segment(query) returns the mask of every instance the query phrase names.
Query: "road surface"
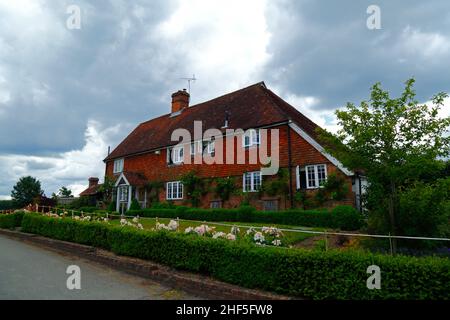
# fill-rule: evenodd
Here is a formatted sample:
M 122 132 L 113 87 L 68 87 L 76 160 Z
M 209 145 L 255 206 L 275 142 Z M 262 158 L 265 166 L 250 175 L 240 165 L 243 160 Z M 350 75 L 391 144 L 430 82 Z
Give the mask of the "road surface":
M 135 300 L 140 299 L 148 300 L 175 299 L 199 299 L 189 294 L 159 284 L 153 281 L 130 275 L 84 259 L 67 254 L 64 255 L 0 235 L 0 299 L 46 299 L 78 300 L 83 299 L 93 300 L 100 299 L 108 300 L 113 299 Z M 80 266 L 81 275 L 80 279 L 81 289 L 69 290 L 66 283 L 68 278 L 71 274 L 66 274 L 67 268 L 72 265 Z

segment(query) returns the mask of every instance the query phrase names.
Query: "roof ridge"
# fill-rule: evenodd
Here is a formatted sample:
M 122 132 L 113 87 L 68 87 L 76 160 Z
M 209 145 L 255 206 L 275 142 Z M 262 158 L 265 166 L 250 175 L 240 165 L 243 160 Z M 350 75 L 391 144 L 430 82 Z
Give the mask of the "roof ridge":
M 267 88 L 266 87 L 266 92 L 270 97 L 274 105 L 286 116 L 291 120 L 294 120 L 286 111 L 281 108 L 280 107 L 273 99 L 276 99 L 278 103 L 279 102 L 292 109 L 290 110 L 297 113 L 301 116 L 306 120 L 312 125 L 321 128 L 321 127 L 300 111 L 296 108 L 286 101 L 284 100 L 271 90 Z
M 225 97 L 229 95 L 235 94 L 252 88 L 257 86 L 261 86 L 266 89 L 267 89 L 267 87 L 264 81 L 260 81 L 260 82 L 255 83 L 246 87 L 233 91 L 227 93 L 212 99 L 204 101 L 188 107 L 188 109 L 201 106 L 203 105 L 214 101 Z M 155 120 L 164 117 L 172 115 L 170 114 L 172 113 L 167 113 L 160 116 L 150 119 L 139 124 L 138 126 Z

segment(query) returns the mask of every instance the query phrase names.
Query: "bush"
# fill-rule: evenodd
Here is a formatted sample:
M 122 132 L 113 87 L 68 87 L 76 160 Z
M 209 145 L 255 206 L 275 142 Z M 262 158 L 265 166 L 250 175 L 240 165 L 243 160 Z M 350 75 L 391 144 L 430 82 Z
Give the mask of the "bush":
M 336 206 L 332 211 L 332 216 L 334 221 L 335 226 L 346 226 L 347 230 L 356 230 L 361 228 L 364 224 L 364 218 L 361 213 L 351 206 L 342 205 L 340 206 Z
M 156 202 L 152 204 L 151 208 L 154 209 L 174 209 L 177 207 L 171 202 Z
M 107 211 L 110 212 L 116 212 L 116 204 L 113 200 L 112 202 L 110 202 L 107 208 Z
M 24 212 L 17 212 L 13 214 L 0 214 L 0 228 L 3 229 L 13 229 L 21 226 L 23 215 L 24 217 Z
M 446 259 L 433 257 L 421 258 L 398 256 L 394 257 L 351 251 L 330 251 L 326 252 L 251 246 L 247 244 L 178 233 L 142 231 L 124 227 L 112 226 L 95 222 L 81 222 L 68 219 L 56 219 L 27 213 L 22 220 L 22 227 L 25 232 L 34 233 L 53 238 L 90 245 L 110 250 L 117 254 L 150 260 L 180 269 L 208 274 L 219 280 L 250 288 L 257 288 L 305 298 L 322 299 L 448 299 L 450 290 L 450 262 Z M 370 290 L 366 288 L 367 267 L 376 264 L 382 269 L 382 290 Z
M 311 227 L 338 228 L 351 231 L 359 229 L 363 224 L 362 215 L 356 210 L 349 206 L 338 206 L 333 211 L 321 210 L 305 210 L 267 211 L 256 211 L 253 207 L 247 206 L 243 206 L 237 209 L 204 209 L 181 207 L 174 209 L 155 209 L 131 210 L 127 213 L 134 216 L 138 215 L 142 217 L 177 218 L 189 220 L 206 221 L 247 222 L 287 225 Z
M 78 211 L 82 211 L 84 213 L 92 213 L 99 209 L 98 208 L 94 206 L 83 206 L 78 209 Z
M 129 211 L 130 210 L 140 210 L 141 208 L 140 204 L 139 203 L 136 199 L 133 199 L 131 203 Z
M 0 210 L 6 210 L 19 209 L 20 207 L 20 206 L 16 201 L 12 200 L 0 200 Z

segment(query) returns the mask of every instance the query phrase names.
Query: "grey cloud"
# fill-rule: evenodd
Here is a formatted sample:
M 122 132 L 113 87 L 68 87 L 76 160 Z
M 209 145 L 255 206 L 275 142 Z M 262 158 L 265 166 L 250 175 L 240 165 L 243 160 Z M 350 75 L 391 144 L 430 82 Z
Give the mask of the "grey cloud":
M 413 76 L 417 79 L 418 99 L 427 100 L 437 92 L 450 90 L 450 74 L 441 71 L 450 69 L 450 50 L 435 57 L 423 57 L 423 53 L 430 44 L 426 42 L 427 38 L 422 36 L 424 43 L 410 50 L 405 50 L 405 29 L 415 30 L 423 33 L 440 34 L 446 41 L 450 41 L 449 1 L 410 1 L 406 2 L 394 1 L 280 1 L 274 11 L 274 19 L 269 20 L 273 34 L 273 41 L 270 49 L 274 58 L 266 69 L 271 80 L 292 93 L 318 97 L 321 102 L 316 108 L 330 110 L 343 105 L 348 101 L 357 102 L 368 97 L 370 86 L 379 81 L 387 88 L 397 94 L 402 88 L 402 82 Z M 381 10 L 382 30 L 370 30 L 366 28 L 367 7 L 372 4 L 378 5 Z

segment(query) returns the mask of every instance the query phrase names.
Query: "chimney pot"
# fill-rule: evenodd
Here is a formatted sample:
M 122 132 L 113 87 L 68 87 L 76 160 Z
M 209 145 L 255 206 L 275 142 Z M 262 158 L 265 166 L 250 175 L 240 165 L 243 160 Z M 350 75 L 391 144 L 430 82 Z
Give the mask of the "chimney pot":
M 89 188 L 94 186 L 98 185 L 99 179 L 100 178 L 95 177 L 91 177 L 88 179 L 89 183 Z
M 172 94 L 172 113 L 175 113 L 183 110 L 189 107 L 190 94 L 184 89 L 176 92 Z

